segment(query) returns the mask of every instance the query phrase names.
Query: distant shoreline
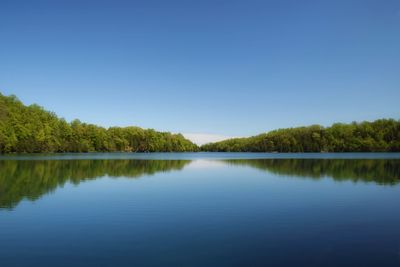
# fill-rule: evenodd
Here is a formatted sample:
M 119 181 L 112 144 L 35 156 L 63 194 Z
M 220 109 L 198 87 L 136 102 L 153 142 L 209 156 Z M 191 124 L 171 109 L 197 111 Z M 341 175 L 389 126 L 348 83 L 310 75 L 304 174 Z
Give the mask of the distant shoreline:
M 181 134 L 175 134 L 168 132 L 162 132 L 151 129 L 144 129 L 136 126 L 107 128 L 75 120 L 69 122 L 35 104 L 27 107 L 14 96 L 5 96 L 0 93 L 0 154 L 17 153 L 79 153 L 102 152 L 151 153 L 164 152 L 255 152 L 278 153 L 318 153 L 357 152 L 400 152 L 400 121 L 393 119 L 381 119 L 370 122 L 335 123 L 328 127 L 317 125 L 302 127 L 280 129 L 250 137 L 234 138 L 198 146 Z
M 4 154 L 0 155 L 0 161 L 15 160 L 190 160 L 231 160 L 242 159 L 255 160 L 272 159 L 276 160 L 283 159 L 319 159 L 323 160 L 334 159 L 352 160 L 387 159 L 400 160 L 400 152 L 347 152 L 325 153 L 276 153 L 254 152 L 156 152 L 146 153 L 124 152 L 88 152 L 86 153 L 22 153 Z

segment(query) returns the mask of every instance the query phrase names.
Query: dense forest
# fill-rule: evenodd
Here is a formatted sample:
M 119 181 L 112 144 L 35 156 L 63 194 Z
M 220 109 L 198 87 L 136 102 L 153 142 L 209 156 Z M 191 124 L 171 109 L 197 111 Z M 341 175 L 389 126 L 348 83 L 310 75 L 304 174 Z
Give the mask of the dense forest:
M 350 124 L 336 123 L 329 127 L 325 127 L 318 125 L 303 127 L 280 129 L 248 138 L 236 138 L 204 145 L 200 148 L 180 134 L 175 134 L 136 127 L 114 127 L 106 128 L 81 122 L 76 120 L 69 122 L 35 104 L 27 106 L 22 103 L 14 96 L 5 96 L 0 93 L 0 153 L 27 153 L 50 152 L 114 152 L 118 151 L 131 152 L 182 152 L 197 151 L 226 152 L 400 152 L 400 121 L 392 119 L 382 119 L 371 122 L 352 123 Z
M 58 152 L 111 152 L 115 151 L 138 152 L 174 152 L 197 151 L 198 147 L 190 141 L 186 139 L 180 134 L 173 134 L 166 132 L 158 132 L 152 129 L 144 129 L 137 127 L 110 127 L 108 129 L 91 124 L 83 123 L 78 120 L 75 120 L 69 123 L 63 119 L 57 117 L 54 113 L 46 111 L 41 107 L 37 105 L 33 105 L 27 106 L 22 103 L 14 96 L 5 96 L 0 93 L 0 153 L 15 153 Z
M 230 152 L 400 152 L 400 121 L 392 119 L 381 119 L 371 122 L 364 122 L 358 123 L 354 122 L 350 124 L 336 123 L 329 127 L 325 127 L 318 125 L 303 127 L 280 129 L 248 138 L 236 138 L 203 145 L 200 150 L 207 151 Z

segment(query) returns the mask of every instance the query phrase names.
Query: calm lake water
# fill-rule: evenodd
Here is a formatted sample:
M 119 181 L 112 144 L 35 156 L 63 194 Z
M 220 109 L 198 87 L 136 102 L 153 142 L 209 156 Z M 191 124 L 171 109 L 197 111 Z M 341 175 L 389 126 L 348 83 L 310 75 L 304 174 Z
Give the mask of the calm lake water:
M 323 154 L 208 153 L 172 153 L 139 154 L 113 153 L 109 154 L 83 154 L 0 156 L 0 266 L 202 266 L 400 266 L 400 154 L 371 153 Z

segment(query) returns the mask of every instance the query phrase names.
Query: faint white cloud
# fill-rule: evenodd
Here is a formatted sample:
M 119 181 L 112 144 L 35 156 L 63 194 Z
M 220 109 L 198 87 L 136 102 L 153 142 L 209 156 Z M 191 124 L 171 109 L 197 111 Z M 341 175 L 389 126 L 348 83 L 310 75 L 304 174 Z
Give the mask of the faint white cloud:
M 216 142 L 232 138 L 235 138 L 235 136 L 227 136 L 214 134 L 198 133 L 182 133 L 182 135 L 186 138 L 190 140 L 198 145 L 201 145 L 212 142 Z

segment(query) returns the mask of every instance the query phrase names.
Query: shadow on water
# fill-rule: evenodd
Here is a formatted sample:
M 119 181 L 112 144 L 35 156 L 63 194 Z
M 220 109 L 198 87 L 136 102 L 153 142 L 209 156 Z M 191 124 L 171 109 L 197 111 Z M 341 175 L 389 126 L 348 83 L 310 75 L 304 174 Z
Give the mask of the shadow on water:
M 6 208 L 11 209 L 17 205 L 20 201 L 26 198 L 33 201 L 38 199 L 45 194 L 51 192 L 67 183 L 79 184 L 81 182 L 87 180 L 93 180 L 102 177 L 107 176 L 115 178 L 119 177 L 138 178 L 144 175 L 151 175 L 160 172 L 165 172 L 182 169 L 192 161 L 188 160 L 38 160 L 32 161 L 10 160 L 0 161 L 0 208 Z
M 230 160 L 223 160 L 223 162 L 233 165 L 242 166 L 247 166 L 259 169 L 277 175 L 282 175 L 303 178 L 314 179 L 318 180 L 327 177 L 337 181 L 369 182 L 373 182 L 379 185 L 397 185 L 400 181 L 400 160 L 394 159 L 256 159 L 252 160 L 242 159 L 234 159 Z

